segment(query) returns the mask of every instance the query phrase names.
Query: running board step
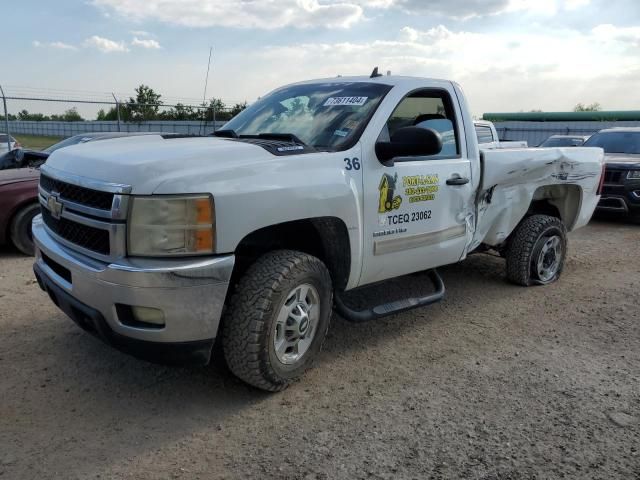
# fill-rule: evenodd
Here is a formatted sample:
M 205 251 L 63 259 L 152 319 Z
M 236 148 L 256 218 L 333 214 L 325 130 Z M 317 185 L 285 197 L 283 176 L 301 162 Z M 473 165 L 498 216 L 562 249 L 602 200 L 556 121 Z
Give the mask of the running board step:
M 356 323 L 366 322 L 405 311 L 426 306 L 442 300 L 445 294 L 445 287 L 441 277 L 436 270 L 431 270 L 427 273 L 435 288 L 435 292 L 426 296 L 420 297 L 410 297 L 379 305 L 363 310 L 356 310 L 346 305 L 341 296 L 342 292 L 336 292 L 334 297 L 336 310 L 340 315 L 348 321 Z

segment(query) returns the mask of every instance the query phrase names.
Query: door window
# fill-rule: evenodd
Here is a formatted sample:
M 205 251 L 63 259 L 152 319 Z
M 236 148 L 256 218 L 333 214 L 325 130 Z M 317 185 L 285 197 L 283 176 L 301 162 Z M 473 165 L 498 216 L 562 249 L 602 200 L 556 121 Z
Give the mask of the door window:
M 429 128 L 438 132 L 442 136 L 443 148 L 439 154 L 422 157 L 426 159 L 447 158 L 457 158 L 460 153 L 459 141 L 455 125 L 455 112 L 449 95 L 446 91 L 429 89 L 416 91 L 410 94 L 401 101 L 391 115 L 379 137 L 379 141 L 389 141 L 397 130 L 404 127 L 414 126 L 422 128 Z

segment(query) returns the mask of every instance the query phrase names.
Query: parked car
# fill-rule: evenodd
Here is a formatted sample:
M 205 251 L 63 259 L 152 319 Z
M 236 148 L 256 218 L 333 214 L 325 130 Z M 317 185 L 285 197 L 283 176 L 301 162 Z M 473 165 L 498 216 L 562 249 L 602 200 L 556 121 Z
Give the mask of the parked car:
M 34 251 L 30 225 L 33 218 L 40 210 L 38 199 L 38 187 L 39 167 L 45 162 L 50 154 L 62 148 L 77 144 L 130 136 L 162 135 L 156 132 L 139 132 L 135 133 L 116 132 L 112 133 L 92 133 L 73 136 L 53 145 L 42 151 L 16 149 L 3 155 L 0 159 L 0 212 L 0 244 L 13 243 L 18 250 L 27 255 L 33 255 Z M 177 134 L 162 134 L 167 139 Z
M 519 148 L 527 148 L 529 144 L 525 141 L 503 141 L 499 140 L 498 134 L 494 124 L 492 122 L 484 120 L 474 120 L 474 126 L 480 150 L 496 149 Z
M 589 138 L 589 136 L 569 135 L 552 135 L 539 145 L 539 147 L 574 147 L 583 145 L 585 141 Z
M 45 162 L 49 154 L 41 151 L 29 150 L 25 150 L 21 148 L 18 148 L 0 155 L 0 170 L 5 170 L 30 167 L 35 168 L 39 167 L 43 163 Z
M 9 135 L 0 133 L 0 156 L 12 150 L 17 149 L 21 147 L 20 143 L 13 137 Z
M 33 255 L 34 249 L 31 231 L 31 223 L 33 219 L 40 211 L 37 195 L 38 188 L 39 170 L 32 168 L 15 169 L 0 171 L 0 221 L 0 244 L 11 243 L 24 254 Z
M 583 145 L 604 148 L 606 165 L 602 195 L 596 211 L 621 214 L 640 224 L 640 127 L 621 127 L 602 130 L 592 136 Z
M 508 280 L 520 285 L 548 285 L 560 277 L 567 254 L 567 232 L 586 225 L 598 201 L 604 154 L 600 148 L 480 150 L 463 90 L 453 81 L 375 75 L 369 77 L 331 78 L 289 85 L 262 97 L 216 132 L 216 137 L 167 139 L 163 137 L 131 138 L 74 146 L 55 152 L 43 167 L 40 181 L 42 213 L 32 224 L 37 251 L 34 269 L 39 285 L 71 319 L 112 346 L 146 359 L 164 362 L 207 364 L 217 336 L 231 371 L 247 383 L 269 391 L 282 390 L 311 366 L 322 346 L 334 305 L 346 320 L 361 322 L 432 304 L 444 297 L 444 284 L 434 268 L 460 261 L 473 251 L 494 250 L 504 255 Z M 404 298 L 377 298 L 371 305 L 356 304 L 348 291 L 422 270 L 428 270 L 435 291 L 425 295 L 406 292 Z

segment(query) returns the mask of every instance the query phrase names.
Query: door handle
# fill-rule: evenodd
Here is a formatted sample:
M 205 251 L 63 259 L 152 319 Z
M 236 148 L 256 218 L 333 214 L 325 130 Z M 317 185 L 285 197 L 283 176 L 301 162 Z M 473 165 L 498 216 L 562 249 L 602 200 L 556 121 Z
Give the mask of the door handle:
M 457 186 L 464 185 L 468 183 L 469 183 L 469 179 L 464 177 L 456 176 L 454 176 L 446 180 L 446 184 L 448 185 Z

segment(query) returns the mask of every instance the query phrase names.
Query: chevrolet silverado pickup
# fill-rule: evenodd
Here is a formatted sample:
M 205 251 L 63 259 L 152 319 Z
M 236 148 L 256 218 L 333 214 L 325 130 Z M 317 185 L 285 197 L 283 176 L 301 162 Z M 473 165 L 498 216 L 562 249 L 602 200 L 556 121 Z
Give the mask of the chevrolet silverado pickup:
M 474 124 L 462 89 L 452 81 L 379 75 L 368 77 L 345 77 L 296 83 L 272 91 L 227 123 L 214 137 L 170 138 L 156 135 L 116 139 L 69 147 L 53 153 L 43 167 L 38 191 L 43 214 L 33 221 L 36 248 L 35 277 L 54 303 L 83 328 L 117 348 L 145 359 L 170 363 L 208 364 L 216 338 L 230 370 L 248 384 L 270 391 L 279 391 L 303 374 L 320 352 L 334 307 L 344 319 L 360 323 L 441 300 L 445 288 L 435 268 L 459 262 L 473 252 L 496 251 L 506 259 L 506 277 L 523 286 L 552 284 L 561 274 L 567 253 L 567 232 L 585 226 L 598 203 L 604 152 L 599 148 L 479 150 Z M 347 298 L 357 289 L 423 270 L 433 287 L 423 295 L 414 294 L 391 301 L 377 298 L 375 305 L 356 305 Z

